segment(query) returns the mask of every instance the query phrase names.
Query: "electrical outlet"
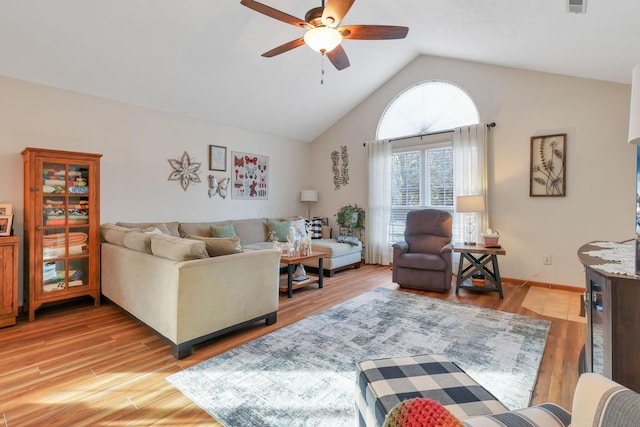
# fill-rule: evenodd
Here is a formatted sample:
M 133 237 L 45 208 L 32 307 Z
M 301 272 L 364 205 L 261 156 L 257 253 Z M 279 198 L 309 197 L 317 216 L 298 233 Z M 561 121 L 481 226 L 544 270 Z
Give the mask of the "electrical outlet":
M 552 259 L 550 255 L 545 255 L 544 258 L 544 265 L 551 265 L 552 263 Z

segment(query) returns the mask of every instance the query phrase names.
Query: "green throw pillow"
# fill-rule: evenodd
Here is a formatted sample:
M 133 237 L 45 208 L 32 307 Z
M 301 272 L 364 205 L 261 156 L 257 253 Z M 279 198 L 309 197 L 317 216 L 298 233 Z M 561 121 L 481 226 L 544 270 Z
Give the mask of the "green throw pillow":
M 271 235 L 271 233 L 275 233 L 278 241 L 282 242 L 286 242 L 289 234 L 290 225 L 290 221 L 267 221 L 267 227 L 269 235 Z
M 211 233 L 211 237 L 222 238 L 237 237 L 233 223 L 223 225 L 214 225 L 210 227 Z

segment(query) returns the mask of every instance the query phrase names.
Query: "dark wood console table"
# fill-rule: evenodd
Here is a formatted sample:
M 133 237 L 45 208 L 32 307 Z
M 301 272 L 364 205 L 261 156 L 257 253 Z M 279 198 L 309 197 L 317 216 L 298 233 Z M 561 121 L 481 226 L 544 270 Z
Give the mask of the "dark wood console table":
M 454 243 L 454 252 L 460 253 L 455 293 L 458 294 L 460 288 L 469 289 L 484 292 L 498 292 L 501 299 L 503 299 L 503 292 L 501 279 L 498 264 L 497 255 L 506 255 L 506 250 L 502 247 L 487 247 L 481 244 L 471 245 L 460 243 Z M 476 275 L 482 276 L 487 284 L 484 286 L 477 286 L 473 284 L 473 277 Z
M 640 353 L 640 276 L 635 276 L 634 253 L 635 245 L 633 241 L 628 243 L 605 242 L 594 242 L 584 245 L 578 249 L 578 258 L 585 267 L 586 287 L 584 298 L 587 322 L 583 366 L 583 371 L 599 373 L 635 391 L 640 393 L 640 364 L 638 360 Z M 616 252 L 623 255 L 619 261 L 611 259 L 611 254 Z

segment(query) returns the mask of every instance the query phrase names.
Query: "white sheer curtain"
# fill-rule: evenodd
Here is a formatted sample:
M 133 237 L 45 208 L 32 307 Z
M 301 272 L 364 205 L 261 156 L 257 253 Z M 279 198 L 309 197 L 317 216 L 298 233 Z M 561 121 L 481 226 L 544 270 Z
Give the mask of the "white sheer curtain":
M 365 262 L 371 264 L 390 265 L 391 259 L 388 237 L 388 227 L 391 209 L 391 185 L 392 147 L 388 140 L 378 140 L 366 142 L 367 156 L 367 205 L 365 229 L 366 233 L 365 246 Z
M 476 125 L 467 126 L 454 129 L 453 141 L 454 181 L 454 197 L 466 195 L 483 195 L 485 200 L 485 212 L 476 213 L 476 241 L 481 242 L 479 234 L 486 230 L 489 224 L 487 192 L 487 153 L 488 127 L 484 122 Z M 464 214 L 455 214 L 454 223 L 454 241 L 464 241 Z

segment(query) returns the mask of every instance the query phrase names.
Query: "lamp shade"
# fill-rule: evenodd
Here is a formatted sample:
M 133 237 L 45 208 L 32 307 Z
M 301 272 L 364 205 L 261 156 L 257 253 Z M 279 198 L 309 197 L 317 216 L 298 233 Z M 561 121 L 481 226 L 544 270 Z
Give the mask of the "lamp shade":
M 485 210 L 484 197 L 480 195 L 471 195 L 467 196 L 457 196 L 456 212 L 481 212 Z
M 640 64 L 634 67 L 632 73 L 631 97 L 629 126 L 629 132 L 628 143 L 637 145 L 640 144 Z
M 340 32 L 333 28 L 327 27 L 317 27 L 310 30 L 305 33 L 304 38 L 305 43 L 315 51 L 324 53 L 329 52 L 341 43 L 342 39 Z
M 315 190 L 303 190 L 301 193 L 300 201 L 307 202 L 314 202 L 318 201 L 318 192 Z

